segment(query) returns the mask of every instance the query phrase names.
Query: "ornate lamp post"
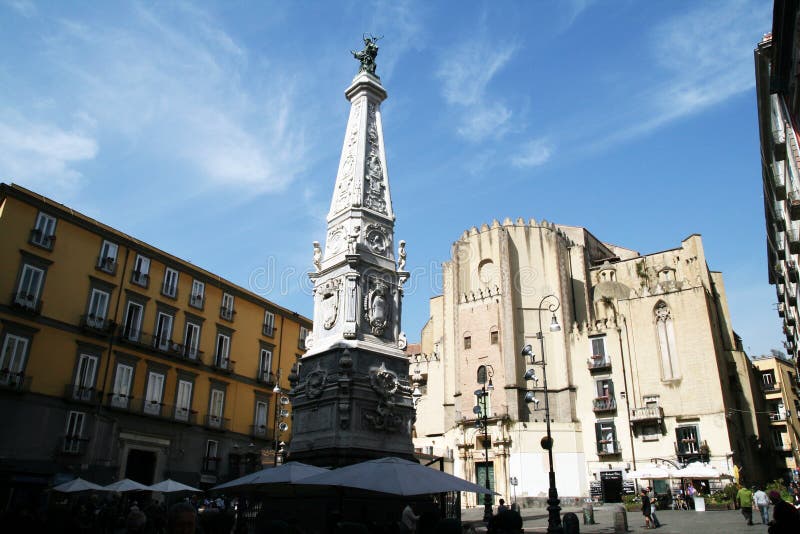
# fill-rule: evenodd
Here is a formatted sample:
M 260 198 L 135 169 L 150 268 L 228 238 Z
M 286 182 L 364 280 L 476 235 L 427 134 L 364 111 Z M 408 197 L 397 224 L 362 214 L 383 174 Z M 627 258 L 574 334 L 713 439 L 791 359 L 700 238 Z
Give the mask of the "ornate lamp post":
M 489 365 L 479 367 L 477 379 L 482 388 L 475 391 L 478 403 L 472 410 L 477 415 L 476 424 L 476 428 L 483 430 L 483 441 L 485 468 L 485 477 L 486 488 L 490 491 L 492 490 L 489 476 L 488 465 L 488 450 L 489 446 L 488 435 L 488 406 L 487 399 L 490 391 L 494 389 L 492 382 L 493 372 L 493 367 Z M 484 494 L 484 522 L 488 523 L 492 517 L 492 499 L 491 494 Z
M 273 390 L 275 402 L 274 429 L 273 435 L 274 445 L 274 458 L 273 467 L 278 465 L 279 452 L 283 452 L 282 443 L 279 439 L 279 436 L 288 429 L 288 424 L 284 421 L 289 415 L 288 411 L 286 408 L 290 401 L 288 397 L 282 394 L 282 391 L 278 383 L 280 376 L 279 372 Z
M 538 307 L 538 331 L 536 335 L 540 342 L 541 360 L 537 362 L 531 345 L 524 345 L 520 355 L 529 357 L 531 365 L 541 366 L 542 372 L 543 388 L 545 399 L 546 436 L 541 441 L 542 447 L 548 451 L 549 469 L 548 514 L 548 533 L 563 533 L 560 514 L 561 509 L 556 486 L 552 448 L 553 442 L 551 432 L 548 389 L 546 375 L 546 363 L 542 327 L 542 310 L 551 311 L 552 317 L 550 328 L 551 333 L 562 330 L 554 312 L 560 308 L 560 301 L 555 295 L 549 294 L 542 298 Z M 533 402 L 537 406 L 539 401 L 535 398 L 533 390 L 528 390 L 525 396 L 526 402 Z M 532 368 L 527 370 L 524 376 L 526 380 L 538 381 L 535 375 L 535 370 Z M 545 303 L 549 298 L 550 302 L 545 308 Z

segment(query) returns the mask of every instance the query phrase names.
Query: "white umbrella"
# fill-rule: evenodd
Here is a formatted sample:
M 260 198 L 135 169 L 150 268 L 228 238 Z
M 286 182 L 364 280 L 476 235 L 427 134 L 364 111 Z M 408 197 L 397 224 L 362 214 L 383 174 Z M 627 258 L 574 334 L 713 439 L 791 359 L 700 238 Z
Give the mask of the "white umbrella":
M 713 479 L 732 476 L 728 474 L 720 472 L 717 468 L 700 462 L 692 462 L 684 468 L 677 471 L 676 474 L 677 477 L 693 479 Z
M 105 488 L 101 486 L 85 480 L 80 477 L 59 485 L 53 488 L 54 491 L 65 493 L 75 493 L 85 491 L 104 491 Z
M 122 492 L 137 491 L 150 491 L 149 487 L 132 480 L 126 478 L 118 481 L 114 483 L 108 485 L 103 488 L 106 491 Z
M 316 475 L 329 472 L 324 468 L 313 466 L 298 462 L 287 462 L 278 467 L 272 467 L 266 468 L 214 487 L 212 491 L 235 488 L 243 490 L 246 489 L 254 489 L 260 486 L 270 484 L 296 484 L 306 478 Z
M 675 478 L 679 476 L 674 469 L 651 464 L 637 470 L 631 471 L 627 474 L 627 478 L 644 479 L 653 480 Z
M 191 492 L 202 492 L 203 490 L 186 485 L 171 479 L 167 479 L 149 487 L 149 490 L 158 492 L 167 493 L 180 492 L 184 491 Z
M 387 457 L 348 466 L 302 480 L 303 485 L 324 485 L 356 488 L 389 494 L 406 496 L 430 494 L 452 491 L 463 491 L 487 494 L 496 493 L 484 487 L 443 472 L 427 467 L 415 462 L 393 457 Z

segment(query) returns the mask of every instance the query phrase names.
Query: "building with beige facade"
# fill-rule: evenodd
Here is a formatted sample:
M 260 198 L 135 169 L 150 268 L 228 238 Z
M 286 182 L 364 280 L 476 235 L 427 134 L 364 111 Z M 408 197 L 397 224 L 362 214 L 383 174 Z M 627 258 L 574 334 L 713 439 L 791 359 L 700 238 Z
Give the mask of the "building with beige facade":
M 774 356 L 761 356 L 752 358 L 755 365 L 761 392 L 764 398 L 766 411 L 769 421 L 769 432 L 768 441 L 774 451 L 775 468 L 784 479 L 797 481 L 800 477 L 800 405 L 800 384 L 793 362 Z
M 683 465 L 698 459 L 730 474 L 736 464 L 755 478 L 766 477 L 756 411 L 759 402 L 753 370 L 732 327 L 721 273 L 709 270 L 700 235 L 687 236 L 676 248 L 647 255 L 602 242 L 585 228 L 507 219 L 467 231 L 453 244 L 451 259 L 443 264 L 443 294 L 431 299 L 429 320 L 422 331 L 419 353 L 412 356 L 411 372 L 418 406 L 415 447 L 453 457 L 455 474 L 483 484 L 488 476 L 493 488 L 507 498 L 544 498 L 548 491 L 548 458 L 540 443 L 546 432 L 541 360 L 544 352 L 557 487 L 561 496 L 582 497 L 592 493 L 608 501 L 618 501 L 629 471 L 656 461 Z M 535 354 L 534 366 L 519 354 L 530 343 Z M 486 433 L 476 426 L 485 409 L 488 421 Z M 479 402 L 481 389 L 489 389 L 485 407 Z M 548 328 L 554 321 L 561 331 Z

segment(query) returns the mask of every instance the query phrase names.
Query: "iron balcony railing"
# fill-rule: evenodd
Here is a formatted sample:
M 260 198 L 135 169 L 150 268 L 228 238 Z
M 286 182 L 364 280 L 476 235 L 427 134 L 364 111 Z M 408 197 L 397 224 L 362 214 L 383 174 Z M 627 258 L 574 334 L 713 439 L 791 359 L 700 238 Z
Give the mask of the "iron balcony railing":
M 233 308 L 228 307 L 224 306 L 220 306 L 220 317 L 225 320 L 229 321 L 233 321 L 233 318 L 236 312 Z
M 630 421 L 634 423 L 656 421 L 662 421 L 664 416 L 663 409 L 659 406 L 647 406 L 645 407 L 635 408 L 631 410 L 631 416 Z
M 16 308 L 24 312 L 37 315 L 41 313 L 41 309 L 44 302 L 36 295 L 23 292 L 12 293 L 11 302 L 12 307 Z
M 251 425 L 250 428 L 251 430 L 250 435 L 253 437 L 263 439 L 269 439 L 273 434 L 269 428 L 265 425 Z
M 597 452 L 598 456 L 602 456 L 620 454 L 621 450 L 620 445 L 618 440 L 599 440 L 597 443 Z
M 257 378 L 258 381 L 269 386 L 274 386 L 276 382 L 276 374 L 268 371 L 259 371 Z
M 74 455 L 81 455 L 85 453 L 87 444 L 89 440 L 89 438 L 78 435 L 64 435 L 62 443 L 61 452 L 65 454 Z
M 773 413 L 769 413 L 769 418 L 771 422 L 785 422 L 786 420 L 786 415 L 785 413 L 777 412 L 771 412 Z
M 217 456 L 204 456 L 202 460 L 201 471 L 207 474 L 213 474 L 218 472 L 222 459 Z
M 100 401 L 102 398 L 102 392 L 93 387 L 76 384 L 70 384 L 65 386 L 64 395 L 64 399 L 86 403 L 94 403 Z
M 235 361 L 225 358 L 216 357 L 212 365 L 215 370 L 220 371 L 226 373 L 233 373 L 235 369 Z
M 211 429 L 219 430 L 224 431 L 229 430 L 230 426 L 230 419 L 215 415 L 207 414 L 204 418 L 204 426 Z
M 617 409 L 615 397 L 599 397 L 594 399 L 593 400 L 593 408 L 594 412 L 602 412 L 613 411 Z
M 270 337 L 274 336 L 275 329 L 274 324 L 268 324 L 264 323 L 262 327 L 262 331 L 263 335 Z
M 611 358 L 607 355 L 592 355 L 587 361 L 587 365 L 589 370 L 593 371 L 602 370 L 606 370 L 611 368 Z
M 196 308 L 203 309 L 205 301 L 205 296 L 201 294 L 190 294 L 189 304 Z
M 46 235 L 39 229 L 31 229 L 29 241 L 34 244 L 40 247 L 47 249 L 52 249 L 54 243 L 56 238 L 55 234 Z
M 104 317 L 95 316 L 94 314 L 86 314 L 80 316 L 80 326 L 85 329 L 98 333 L 106 335 L 113 333 L 113 332 L 116 327 L 116 323 Z
M 32 377 L 26 375 L 21 371 L 17 372 L 11 371 L 8 369 L 2 369 L 0 372 L 0 389 L 8 391 L 23 392 L 30 391 Z
M 148 287 L 149 283 L 149 273 L 143 273 L 137 270 L 133 270 L 131 274 L 131 283 L 144 287 Z
M 96 268 L 100 270 L 109 274 L 115 274 L 117 265 L 116 259 L 112 257 L 98 257 Z

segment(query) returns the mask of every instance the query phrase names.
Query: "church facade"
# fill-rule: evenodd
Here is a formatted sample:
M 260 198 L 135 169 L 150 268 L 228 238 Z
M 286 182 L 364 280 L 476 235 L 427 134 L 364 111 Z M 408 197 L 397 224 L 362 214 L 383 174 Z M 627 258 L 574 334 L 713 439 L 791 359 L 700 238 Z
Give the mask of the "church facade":
M 611 502 L 619 500 L 628 473 L 656 462 L 682 466 L 694 461 L 708 462 L 728 475 L 740 470 L 751 481 L 769 472 L 760 466 L 770 446 L 759 439 L 758 398 L 751 365 L 732 327 L 721 273 L 708 269 L 700 235 L 688 236 L 677 248 L 647 255 L 602 242 L 584 228 L 510 219 L 466 231 L 453 246 L 451 259 L 443 264 L 443 294 L 432 299 L 430 319 L 422 331 L 420 350 L 411 357 L 411 376 L 418 395 L 415 446 L 421 451 L 453 458 L 455 474 L 484 483 L 487 477 L 495 490 L 507 498 L 546 497 L 548 486 L 548 454 L 540 444 L 547 431 L 541 361 L 546 364 L 547 389 L 557 488 L 562 497 L 583 497 L 592 494 Z M 520 354 L 530 344 L 534 359 Z M 484 409 L 487 417 L 486 433 L 481 426 Z M 488 389 L 487 399 L 478 393 Z

